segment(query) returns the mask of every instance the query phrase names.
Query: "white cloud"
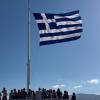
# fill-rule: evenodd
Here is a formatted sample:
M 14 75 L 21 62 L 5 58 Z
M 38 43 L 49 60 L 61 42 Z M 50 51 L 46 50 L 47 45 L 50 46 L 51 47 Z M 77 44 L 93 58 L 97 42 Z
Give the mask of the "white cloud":
M 52 88 L 57 89 L 58 88 L 62 88 L 66 86 L 63 84 L 59 84 L 61 85 L 56 85 L 52 86 Z
M 92 80 L 83 81 L 82 84 L 99 84 L 100 82 L 100 80 L 98 79 L 90 79 Z
M 77 85 L 79 86 L 74 86 L 74 89 L 78 89 L 82 87 L 82 85 Z
M 100 95 L 100 93 L 96 93 L 96 95 Z
M 86 83 L 93 84 L 99 84 L 99 79 L 94 79 L 86 81 Z

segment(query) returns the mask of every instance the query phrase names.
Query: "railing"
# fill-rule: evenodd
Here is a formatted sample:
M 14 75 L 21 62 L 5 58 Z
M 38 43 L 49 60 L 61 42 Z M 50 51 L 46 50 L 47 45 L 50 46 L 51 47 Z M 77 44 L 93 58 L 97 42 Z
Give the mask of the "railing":
M 6 99 L 9 100 L 70 100 L 72 99 L 68 99 L 58 98 L 38 98 L 30 99 L 26 98 L 28 99 Z M 2 99 L 1 98 L 1 100 L 2 100 Z
M 70 100 L 72 99 L 68 99 L 58 98 L 36 98 L 32 99 L 26 98 L 28 99 L 7 99 L 10 100 Z

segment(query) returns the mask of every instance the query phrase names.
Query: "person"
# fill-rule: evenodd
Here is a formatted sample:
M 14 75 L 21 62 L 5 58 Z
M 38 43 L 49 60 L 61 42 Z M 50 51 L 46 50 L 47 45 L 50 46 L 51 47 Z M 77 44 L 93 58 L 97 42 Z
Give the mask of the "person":
M 36 99 L 35 98 L 35 93 L 33 89 L 32 91 L 32 100 Z
M 64 91 L 63 98 L 65 99 L 69 99 L 69 96 L 67 91 Z
M 53 90 L 52 93 L 52 98 L 57 98 L 57 94 L 55 90 Z
M 46 89 L 43 88 L 42 91 L 42 97 L 43 99 L 47 98 Z
M 20 99 L 21 99 L 21 92 L 18 88 L 18 94 L 17 98 Z
M 22 98 L 25 99 L 26 99 L 27 93 L 24 87 L 22 90 Z M 30 91 L 30 90 L 29 89 L 29 91 Z
M 57 96 L 58 98 L 62 98 L 62 93 L 58 87 L 57 92 Z
M 1 91 L 0 93 L 0 100 L 1 100 L 1 95 L 2 97 Z
M 17 99 L 17 90 L 15 88 L 13 91 L 13 99 Z
M 48 98 L 52 98 L 52 89 L 49 89 L 47 95 L 48 93 Z
M 2 100 L 7 100 L 7 94 L 8 96 L 7 91 L 4 87 L 2 91 L 3 97 L 2 95 Z
M 76 96 L 74 92 L 73 93 L 71 100 L 76 100 Z
M 11 90 L 9 94 L 9 100 L 13 100 L 13 90 Z

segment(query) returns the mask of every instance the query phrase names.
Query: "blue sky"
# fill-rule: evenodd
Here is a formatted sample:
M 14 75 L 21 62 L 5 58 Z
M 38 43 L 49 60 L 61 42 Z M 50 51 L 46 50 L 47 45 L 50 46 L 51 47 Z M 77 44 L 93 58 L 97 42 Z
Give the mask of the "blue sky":
M 98 0 L 59 0 L 30 0 L 31 5 L 31 88 L 37 90 L 39 87 L 44 88 L 55 88 L 59 87 L 63 90 L 65 89 L 69 91 L 71 94 L 74 90 L 77 93 L 91 93 L 100 94 L 100 38 L 100 27 L 99 29 L 100 24 L 99 20 L 100 16 L 100 5 L 99 7 L 100 1 Z M 27 0 L 0 0 L 0 91 L 5 86 L 8 90 L 16 88 L 19 89 L 25 87 L 26 87 L 26 75 L 27 53 L 27 19 L 28 21 L 27 12 Z M 38 28 L 36 24 L 35 20 L 32 14 L 34 12 L 55 13 L 63 13 L 68 12 L 74 10 L 80 10 L 80 15 L 82 16 L 83 22 L 83 26 L 84 32 L 83 30 L 82 36 L 79 40 L 75 41 L 68 42 L 50 45 L 40 47 L 39 44 L 39 37 Z

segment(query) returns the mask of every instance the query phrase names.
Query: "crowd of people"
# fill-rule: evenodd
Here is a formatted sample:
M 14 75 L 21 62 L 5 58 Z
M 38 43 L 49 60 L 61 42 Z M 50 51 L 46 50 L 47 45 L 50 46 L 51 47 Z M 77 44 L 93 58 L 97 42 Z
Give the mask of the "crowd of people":
M 22 90 L 17 90 L 15 89 L 11 90 L 9 94 L 7 92 L 6 88 L 2 88 L 4 89 L 0 92 L 0 100 L 5 100 L 10 99 L 8 100 L 13 100 L 18 99 L 16 100 L 20 99 L 24 99 L 28 98 L 33 100 L 37 100 L 44 99 L 42 100 L 50 98 L 56 98 L 54 99 L 59 98 L 60 98 L 64 99 L 69 100 L 69 95 L 67 91 L 65 90 L 62 94 L 62 91 L 58 88 L 57 90 L 51 89 L 48 90 L 43 88 L 42 90 L 40 87 L 38 91 L 34 91 L 30 89 L 29 88 L 28 94 L 25 89 L 26 88 L 20 89 Z M 76 100 L 76 96 L 75 93 L 73 93 L 70 99 L 72 100 Z

